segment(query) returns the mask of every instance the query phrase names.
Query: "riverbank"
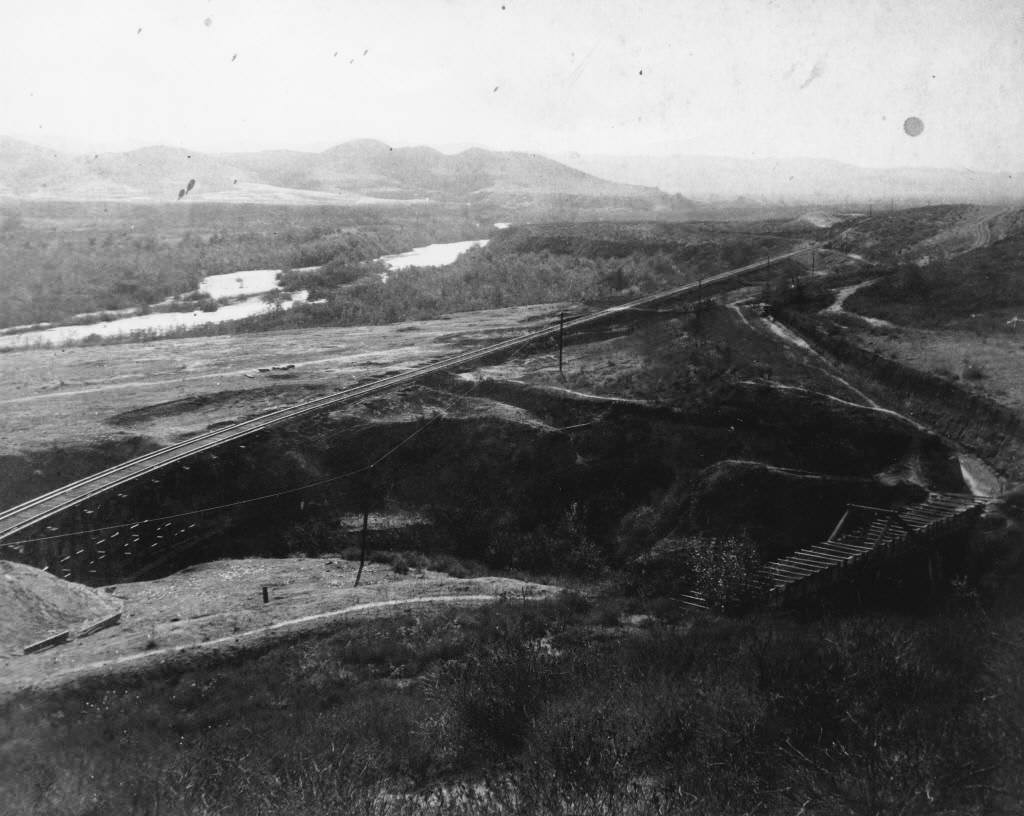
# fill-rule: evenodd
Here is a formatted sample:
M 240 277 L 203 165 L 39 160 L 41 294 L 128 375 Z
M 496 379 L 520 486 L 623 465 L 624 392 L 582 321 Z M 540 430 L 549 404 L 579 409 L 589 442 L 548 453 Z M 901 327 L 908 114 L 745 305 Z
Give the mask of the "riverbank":
M 286 311 L 308 300 L 308 292 L 301 290 L 282 294 L 278 278 L 282 269 L 253 269 L 207 276 L 201 280 L 195 292 L 156 303 L 148 307 L 77 315 L 62 325 L 14 326 L 0 332 L 0 351 L 30 348 L 56 348 L 113 341 L 154 339 L 166 334 L 174 334 L 260 316 L 277 310 Z M 405 252 L 382 256 L 376 259 L 393 271 L 417 267 L 439 267 L 451 264 L 463 253 L 472 248 L 487 245 L 488 239 L 472 240 L 424 245 Z M 317 265 L 292 269 L 298 273 L 316 271 Z M 188 294 L 196 295 L 196 303 L 190 308 Z

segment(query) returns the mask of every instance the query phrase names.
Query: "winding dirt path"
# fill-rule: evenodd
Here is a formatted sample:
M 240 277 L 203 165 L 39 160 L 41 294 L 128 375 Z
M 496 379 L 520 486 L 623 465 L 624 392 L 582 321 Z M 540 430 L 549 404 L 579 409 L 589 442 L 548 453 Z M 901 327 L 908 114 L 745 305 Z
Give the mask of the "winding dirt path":
M 389 563 L 366 563 L 358 588 L 354 584 L 359 562 L 333 557 L 316 557 L 223 559 L 195 565 L 162 578 L 111 585 L 98 592 L 123 609 L 120 624 L 35 654 L 22 654 L 21 645 L 35 639 L 38 632 L 23 627 L 19 638 L 18 617 L 10 621 L 15 637 L 0 654 L 0 697 L 111 674 L 145 672 L 156 666 L 188 667 L 190 661 L 220 659 L 217 655 L 264 648 L 270 644 L 310 634 L 326 633 L 347 617 L 389 616 L 402 609 L 438 605 L 477 605 L 507 598 L 518 602 L 551 597 L 561 592 L 559 587 L 494 576 L 456 578 L 444 572 L 413 567 L 407 572 L 396 572 Z M 267 587 L 268 601 L 263 601 L 261 587 Z
M 894 323 L 881 319 L 867 316 L 846 310 L 845 303 L 849 297 L 859 290 L 877 282 L 880 278 L 873 278 L 841 289 L 837 292 L 835 301 L 821 312 L 827 314 L 846 314 L 866 322 L 873 326 L 881 328 L 897 328 Z
M 983 217 L 976 222 L 972 224 L 973 239 L 972 243 L 964 252 L 989 246 L 992 242 L 993 238 L 991 227 L 992 222 L 1013 210 L 1013 208 L 1007 207 Z
M 982 459 L 959 449 L 956 454 L 964 481 L 971 494 L 979 498 L 992 498 L 999 495 L 1002 489 L 1002 480 Z M 883 407 L 869 396 L 855 387 L 839 375 L 822 368 L 821 370 L 863 398 L 866 404 L 856 407 L 864 407 L 887 414 L 907 422 L 919 430 L 932 433 L 931 429 L 905 414 Z M 824 356 L 791 330 L 778 331 L 779 326 L 773 322 L 769 327 L 777 336 L 818 357 L 827 368 L 832 368 L 832 364 Z M 807 390 L 794 386 L 775 384 L 779 388 L 794 390 Z M 830 395 L 823 395 L 831 399 L 851 405 L 855 404 Z
M 172 665 L 184 671 L 192 663 L 214 656 L 220 660 L 239 657 L 245 653 L 327 630 L 341 619 L 353 617 L 373 617 L 375 613 L 387 613 L 401 609 L 429 605 L 476 606 L 508 599 L 508 594 L 472 594 L 468 595 L 441 595 L 361 603 L 338 610 L 283 621 L 253 630 L 200 643 L 158 649 L 94 662 L 57 671 L 31 682 L 14 685 L 0 680 L 0 698 L 17 694 L 51 691 L 72 683 L 126 674 L 141 673 L 159 666 L 168 667 Z M 523 594 L 523 601 L 536 600 L 544 595 Z

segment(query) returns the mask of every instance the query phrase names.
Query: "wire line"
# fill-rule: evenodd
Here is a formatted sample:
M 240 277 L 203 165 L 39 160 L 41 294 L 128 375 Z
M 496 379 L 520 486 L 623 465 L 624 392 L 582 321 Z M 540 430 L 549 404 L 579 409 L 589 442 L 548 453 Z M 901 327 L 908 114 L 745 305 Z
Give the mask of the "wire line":
M 358 475 L 372 470 L 446 415 L 442 409 L 394 446 L 369 464 L 351 471 L 298 486 L 262 495 L 178 513 L 142 519 L 135 519 L 126 522 L 83 530 L 22 539 L 0 543 L 0 548 L 16 548 L 21 549 L 24 545 L 77 536 L 135 527 L 141 525 L 167 521 L 220 511 L 298 493 Z M 475 380 L 466 393 L 454 395 L 456 402 L 465 399 L 479 387 L 481 380 Z M 523 348 L 535 338 L 528 338 L 514 347 L 511 359 L 514 361 Z

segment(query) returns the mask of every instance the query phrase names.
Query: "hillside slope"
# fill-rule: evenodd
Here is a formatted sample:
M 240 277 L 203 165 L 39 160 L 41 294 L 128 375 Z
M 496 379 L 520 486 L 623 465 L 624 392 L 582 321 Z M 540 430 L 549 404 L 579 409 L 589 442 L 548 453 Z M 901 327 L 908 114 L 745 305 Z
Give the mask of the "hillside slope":
M 444 203 L 521 204 L 549 203 L 567 198 L 598 206 L 623 206 L 642 209 L 684 209 L 690 202 L 663 194 L 655 188 L 609 182 L 535 154 L 470 149 L 450 156 L 427 146 L 395 148 L 374 140 L 349 141 L 318 153 L 282 150 L 229 154 L 208 154 L 177 147 L 153 146 L 120 153 L 105 153 L 88 156 L 67 154 L 0 136 L 0 195 L 71 200 L 121 199 L 174 201 L 192 180 L 195 187 L 187 192 L 188 200 L 251 201 L 261 196 L 278 202 L 289 198 L 340 204 L 430 200 Z
M 932 168 L 924 167 L 878 168 L 861 167 L 832 160 L 807 158 L 742 158 L 711 156 L 645 156 L 572 154 L 557 157 L 568 165 L 609 179 L 636 184 L 655 184 L 668 192 L 712 200 L 730 200 L 740 196 L 769 201 L 830 203 L 859 202 L 930 202 L 942 200 L 987 203 L 1024 199 L 1024 173 L 976 172 L 961 168 Z

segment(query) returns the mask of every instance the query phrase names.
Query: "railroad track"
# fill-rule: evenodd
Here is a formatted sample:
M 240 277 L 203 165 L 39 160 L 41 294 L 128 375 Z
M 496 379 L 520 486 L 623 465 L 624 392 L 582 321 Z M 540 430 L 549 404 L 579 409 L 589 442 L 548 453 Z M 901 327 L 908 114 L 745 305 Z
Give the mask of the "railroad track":
M 454 355 L 414 369 L 287 407 L 170 445 L 89 476 L 37 497 L 0 513 L 0 547 L 10 544 L 9 540 L 59 514 L 125 484 L 182 460 L 254 434 L 273 426 L 319 411 L 356 402 L 416 381 L 429 375 L 479 362 L 539 340 L 556 337 L 563 328 L 557 325 L 524 334 L 485 347 Z M 630 311 L 671 300 L 760 269 L 811 250 L 807 247 L 709 276 L 700 280 L 567 320 L 563 324 L 566 331 L 600 323 Z

